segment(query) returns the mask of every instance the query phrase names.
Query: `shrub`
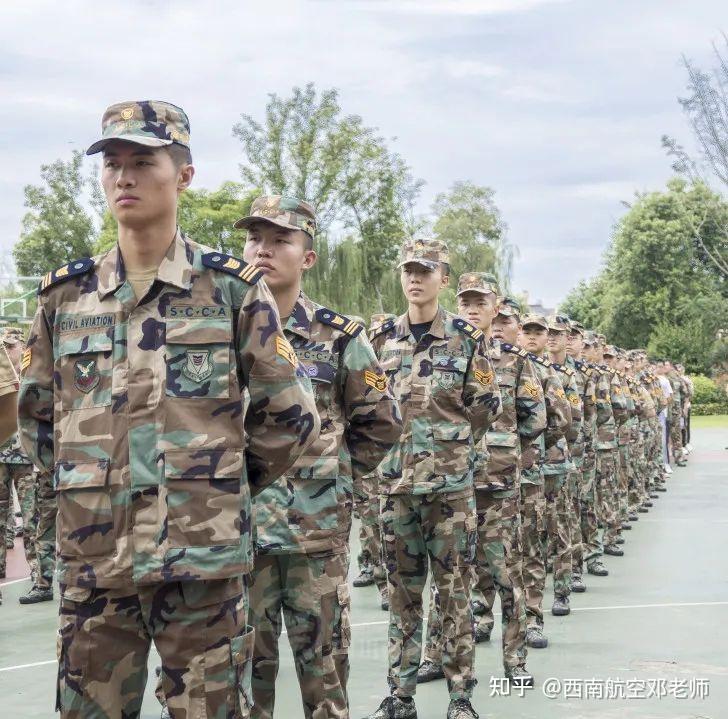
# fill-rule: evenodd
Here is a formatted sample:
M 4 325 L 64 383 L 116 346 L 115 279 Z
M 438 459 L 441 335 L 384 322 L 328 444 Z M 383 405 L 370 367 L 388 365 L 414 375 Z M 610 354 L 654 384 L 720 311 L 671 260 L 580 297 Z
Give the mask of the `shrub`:
M 695 375 L 690 377 L 694 386 L 694 395 L 692 400 L 693 406 L 714 403 L 724 403 L 728 402 L 728 398 L 713 380 L 703 375 Z
M 728 414 L 728 401 L 716 402 L 701 404 L 693 404 L 691 407 L 691 416 L 717 415 Z

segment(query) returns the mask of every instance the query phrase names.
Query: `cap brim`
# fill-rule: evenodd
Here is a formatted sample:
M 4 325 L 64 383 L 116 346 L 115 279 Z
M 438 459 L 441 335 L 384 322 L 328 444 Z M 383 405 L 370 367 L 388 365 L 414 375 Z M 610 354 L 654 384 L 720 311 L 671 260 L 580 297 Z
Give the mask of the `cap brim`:
M 271 218 L 255 216 L 247 216 L 240 219 L 234 223 L 233 227 L 236 229 L 249 229 L 251 225 L 261 222 L 271 224 L 291 230 L 299 230 L 299 227 L 275 218 Z
M 456 293 L 456 297 L 459 297 L 464 294 L 470 292 L 474 292 L 486 295 L 487 294 L 491 294 L 498 295 L 491 290 L 487 290 L 482 288 L 465 288 L 460 290 Z
M 114 141 L 121 141 L 149 147 L 160 147 L 167 146 L 174 144 L 174 140 L 168 140 L 159 138 L 147 137 L 136 135 L 119 135 L 114 137 L 104 138 L 92 144 L 86 151 L 86 155 L 92 155 L 102 151 L 108 144 Z
M 435 261 L 426 260 L 422 259 L 409 259 L 399 263 L 397 268 L 401 268 L 407 265 L 414 264 L 420 265 L 428 269 L 433 271 L 437 269 L 439 265 L 439 263 Z
M 531 326 L 540 327 L 538 328 L 544 329 L 548 329 L 547 325 L 542 323 L 533 321 L 530 321 L 525 323 L 521 326 L 524 328 Z

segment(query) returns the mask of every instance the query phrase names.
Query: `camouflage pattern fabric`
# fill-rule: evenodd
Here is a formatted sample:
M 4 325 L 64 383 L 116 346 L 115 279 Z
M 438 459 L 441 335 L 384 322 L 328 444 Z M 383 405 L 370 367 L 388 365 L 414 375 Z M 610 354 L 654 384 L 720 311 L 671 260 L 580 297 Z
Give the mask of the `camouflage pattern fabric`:
M 351 637 L 349 586 L 347 582 L 348 562 L 346 554 L 313 554 L 291 553 L 263 555 L 257 558 L 250 588 L 250 621 L 256 631 L 252 678 L 254 705 L 251 716 L 261 719 L 271 719 L 274 715 L 276 678 L 279 664 L 278 643 L 284 621 L 292 651 L 303 703 L 303 715 L 308 719 L 324 718 L 343 719 L 349 716 L 346 692 L 348 673 L 348 653 Z
M 371 570 L 374 579 L 378 586 L 386 585 L 386 572 L 383 559 L 383 551 L 381 539 L 381 526 L 379 516 L 378 480 L 375 473 L 354 481 L 354 496 L 355 510 L 360 518 L 359 539 L 361 551 L 357 558 L 360 571 L 367 567 Z
M 257 554 L 301 552 L 347 551 L 352 511 L 352 478 L 357 481 L 374 471 L 402 433 L 399 409 L 371 346 L 360 325 L 350 328 L 350 321 L 301 295 L 296 303 L 285 327 L 285 334 L 301 366 L 311 380 L 321 427 L 320 436 L 298 459 L 291 469 L 259 494 L 253 504 L 253 529 Z
M 379 490 L 381 494 L 419 494 L 456 492 L 473 486 L 472 448 L 480 442 L 492 422 L 502 410 L 493 367 L 487 355 L 481 332 L 441 307 L 428 332 L 416 343 L 411 333 L 407 314 L 385 323 L 372 332 L 372 344 L 401 408 L 404 429 L 399 441 L 388 454 L 380 467 Z
M 313 240 L 316 230 L 316 224 L 315 211 L 310 204 L 292 197 L 277 195 L 264 195 L 253 201 L 249 215 L 237 221 L 233 226 L 237 229 L 248 229 L 257 222 L 267 222 L 288 229 L 305 231 Z
M 255 716 L 272 717 L 275 695 L 281 610 L 286 618 L 289 640 L 293 649 L 306 716 L 347 716 L 346 683 L 348 676 L 348 643 L 337 652 L 340 671 L 331 672 L 331 635 L 340 631 L 324 622 L 325 615 L 340 625 L 342 615 L 324 604 L 346 599 L 345 613 L 348 621 L 348 549 L 352 509 L 352 477 L 358 482 L 373 472 L 401 433 L 400 411 L 361 325 L 315 303 L 301 293 L 283 330 L 302 368 L 311 379 L 321 426 L 321 434 L 288 472 L 258 494 L 253 503 L 253 528 L 256 552 L 251 588 L 257 637 L 255 650 L 256 676 L 261 680 L 254 682 Z M 270 555 L 300 555 L 301 559 L 277 564 L 269 560 Z M 313 556 L 327 552 L 341 556 L 317 559 Z M 340 675 L 344 685 L 337 686 L 336 677 Z
M 0 397 L 16 392 L 18 388 L 18 377 L 2 342 L 0 342 Z M 6 490 L 2 489 L 4 485 L 0 484 L 0 499 L 4 498 Z M 7 516 L 7 506 L 4 514 Z M 3 597 L 0 591 L 0 599 Z M 9 501 L 8 497 L 5 501 Z
M 87 719 L 91 717 L 139 717 L 147 676 L 147 660 L 152 640 L 162 659 L 161 690 L 172 716 L 176 718 L 248 719 L 251 705 L 250 684 L 254 631 L 246 625 L 246 601 L 244 585 L 240 577 L 222 580 L 174 582 L 139 588 L 130 594 L 128 589 L 110 589 L 61 586 L 60 625 L 57 644 L 59 665 L 57 707 L 63 719 Z M 89 661 L 90 649 L 103 652 L 103 661 Z
M 26 559 L 32 571 L 35 567 L 35 529 L 36 523 L 34 515 L 35 509 L 33 498 L 34 478 L 31 466 L 19 464 L 0 464 L 0 537 L 4 541 L 0 541 L 0 573 L 4 573 L 6 568 L 6 551 L 5 541 L 6 535 L 15 541 L 15 513 L 13 503 L 12 487 L 15 485 L 23 518 L 23 539 Z
M 572 575 L 570 538 L 571 532 L 571 510 L 567 479 L 568 475 L 559 474 L 546 475 L 544 484 L 545 516 L 544 556 L 553 558 L 553 581 L 554 593 L 556 597 L 565 597 L 570 594 L 571 574 Z M 534 594 L 540 592 L 540 602 L 545 588 L 545 583 L 536 585 Z
M 247 573 L 251 567 L 250 497 L 278 478 L 318 436 L 320 424 L 310 386 L 282 332 L 272 296 L 254 270 L 237 259 L 209 252 L 178 232 L 159 268 L 157 280 L 138 304 L 128 281 L 118 246 L 92 261 L 80 261 L 54 272 L 39 297 L 39 305 L 29 337 L 19 399 L 20 442 L 41 473 L 53 475 L 58 495 L 58 581 L 74 586 L 118 588 L 167 582 L 225 578 Z M 242 423 L 242 389 L 250 391 L 250 407 Z
M 544 537 L 546 529 L 544 484 L 527 483 L 521 485 L 520 509 L 521 517 L 522 551 L 522 576 L 527 627 L 541 626 L 543 622 L 542 597 L 546 576 L 544 550 Z
M 57 563 L 56 551 L 58 502 L 53 477 L 47 473 L 40 473 L 37 478 L 36 490 L 37 524 L 35 540 L 35 549 L 37 561 L 36 586 L 43 588 L 51 588 L 53 581 L 54 573 Z
M 34 577 L 37 572 L 37 558 L 36 543 L 38 520 L 38 508 L 37 495 L 39 482 L 37 473 L 31 470 L 15 480 L 17 494 L 22 517 L 23 541 L 26 560 Z
M 475 531 L 475 511 L 472 488 L 459 493 L 447 493 L 385 495 L 381 497 L 381 515 L 390 604 L 388 680 L 392 693 L 403 697 L 414 696 L 422 649 L 423 594 L 427 578 L 428 558 L 434 583 L 439 595 L 442 624 L 442 663 L 451 699 L 470 697 L 476 681 L 473 673 L 474 643 L 469 603 L 469 582 Z

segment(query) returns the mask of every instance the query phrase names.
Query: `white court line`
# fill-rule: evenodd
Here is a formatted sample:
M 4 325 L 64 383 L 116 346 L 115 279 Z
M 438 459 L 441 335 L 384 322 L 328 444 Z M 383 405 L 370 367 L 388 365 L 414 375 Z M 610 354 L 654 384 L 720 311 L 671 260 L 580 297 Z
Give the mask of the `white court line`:
M 573 608 L 571 612 L 606 610 L 657 608 L 690 607 L 709 606 L 721 606 L 728 605 L 728 601 L 718 601 L 714 602 L 667 603 L 659 604 L 619 605 L 610 606 Z M 55 664 L 58 660 L 49 660 L 39 662 L 0 668 L 0 673 L 51 664 Z M 386 625 L 390 622 L 386 620 L 358 623 L 353 623 L 350 627 L 355 628 Z M 500 616 L 500 613 L 495 613 L 494 616 Z
M 7 586 L 8 586 L 29 580 L 31 578 L 29 574 L 27 577 L 9 581 L 0 582 L 0 587 Z

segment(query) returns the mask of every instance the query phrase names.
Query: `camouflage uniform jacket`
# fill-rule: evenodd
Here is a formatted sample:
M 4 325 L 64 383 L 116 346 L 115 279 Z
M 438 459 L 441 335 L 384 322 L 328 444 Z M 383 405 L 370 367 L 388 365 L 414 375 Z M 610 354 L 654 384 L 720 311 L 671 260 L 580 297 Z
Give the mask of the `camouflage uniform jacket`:
M 683 390 L 682 383 L 676 372 L 671 372 L 666 375 L 669 381 L 673 391 L 669 413 L 671 417 L 679 417 L 681 413 L 683 404 L 682 395 Z
M 596 387 L 593 372 L 585 363 L 575 360 L 567 355 L 566 366 L 573 371 L 578 394 L 581 399 L 582 415 L 582 421 L 578 435 L 571 448 L 572 459 L 580 460 L 586 455 L 593 456 L 596 437 L 596 420 L 597 416 L 596 405 Z
M 525 350 L 511 344 L 491 341 L 489 345 L 489 354 L 495 368 L 497 383 L 501 395 L 502 411 L 478 447 L 474 477 L 475 490 L 499 490 L 518 491 L 520 482 L 521 458 L 521 442 L 528 448 L 542 435 L 546 428 L 546 405 L 538 375 Z M 531 451 L 529 466 L 538 460 L 538 455 Z
M 39 304 L 23 358 L 19 410 L 20 439 L 39 471 L 53 473 L 58 496 L 57 538 L 59 581 L 74 586 L 110 588 L 199 579 L 230 578 L 251 571 L 251 497 L 284 473 L 319 433 L 319 419 L 310 385 L 284 336 L 272 296 L 256 269 L 236 259 L 210 251 L 178 233 L 159 267 L 156 281 L 138 303 L 127 277 L 118 245 L 98 258 L 76 261 L 47 275 L 39 292 Z M 243 422 L 242 392 L 247 387 L 251 404 Z
M 388 454 L 379 469 L 379 490 L 381 494 L 467 493 L 472 491 L 475 448 L 501 410 L 500 394 L 495 381 L 495 372 L 487 354 L 482 332 L 441 307 L 428 330 L 417 343 L 411 332 L 407 314 L 386 322 L 371 332 L 372 345 L 400 405 L 404 429 L 401 438 Z
M 31 461 L 23 450 L 20 444 L 19 439 L 16 433 L 0 447 L 0 464 L 9 464 L 30 465 Z
M 656 377 L 650 373 L 646 372 L 641 372 L 635 377 L 635 381 L 641 392 L 642 406 L 642 411 L 639 419 L 641 421 L 655 418 L 660 410 L 660 399 L 663 397 L 661 387 Z M 660 389 L 659 397 L 655 394 L 656 386 Z
M 611 368 L 607 368 L 612 376 L 612 402 L 617 423 L 617 437 L 618 445 L 625 445 L 630 442 L 632 423 L 631 419 L 635 414 L 635 404 L 630 391 L 626 376 L 621 372 Z
M 352 504 L 352 476 L 359 483 L 364 476 L 373 472 L 401 434 L 401 420 L 398 407 L 362 326 L 313 302 L 302 294 L 296 303 L 284 329 L 300 363 L 311 379 L 321 422 L 321 435 L 296 462 L 292 469 L 255 497 L 253 505 L 253 523 L 256 551 L 260 553 L 293 553 L 329 551 L 347 551 Z
M 568 447 L 566 436 L 571 420 L 571 405 L 565 394 L 559 375 L 548 360 L 531 353 L 527 353 L 528 358 L 532 361 L 542 387 L 545 399 L 547 419 L 547 427 L 542 437 L 537 440 L 541 457 L 540 466 L 534 465 L 530 470 L 522 472 L 521 483 L 536 484 L 542 483 L 547 464 L 551 465 L 550 474 L 559 463 L 560 457 L 562 467 L 568 460 Z M 558 469 L 559 472 L 567 470 Z
M 617 448 L 616 431 L 616 425 L 612 406 L 611 375 L 605 370 L 594 364 L 588 364 L 595 374 L 595 379 L 597 418 L 597 436 L 596 449 L 600 451 L 611 450 Z

